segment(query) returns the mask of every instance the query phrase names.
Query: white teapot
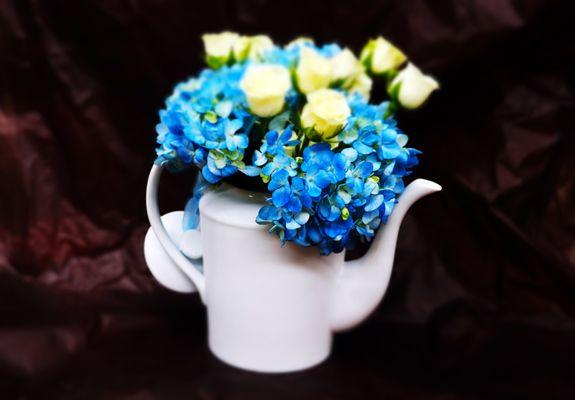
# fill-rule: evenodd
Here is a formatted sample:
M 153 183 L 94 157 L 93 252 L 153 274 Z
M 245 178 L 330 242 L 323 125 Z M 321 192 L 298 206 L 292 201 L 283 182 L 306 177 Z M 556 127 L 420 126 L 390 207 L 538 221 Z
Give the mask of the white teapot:
M 329 356 L 333 333 L 354 327 L 367 318 L 379 304 L 387 289 L 391 273 L 399 227 L 407 211 L 414 202 L 426 195 L 441 190 L 441 186 L 428 180 L 416 179 L 405 189 L 386 224 L 381 226 L 367 255 L 353 261 L 344 261 L 344 252 L 323 257 L 315 247 L 307 248 L 288 243 L 282 248 L 277 237 L 268 233 L 267 228 L 255 222 L 258 211 L 265 203 L 263 193 L 253 193 L 223 184 L 217 189 L 207 192 L 200 201 L 200 231 L 181 232 L 182 211 L 160 217 L 157 202 L 157 193 L 162 167 L 154 165 L 150 173 L 146 195 L 147 211 L 151 226 L 145 241 L 146 260 L 154 276 L 166 287 L 181 292 L 197 291 L 207 308 L 209 348 L 220 360 L 239 368 L 261 372 L 285 372 L 301 370 L 318 364 Z

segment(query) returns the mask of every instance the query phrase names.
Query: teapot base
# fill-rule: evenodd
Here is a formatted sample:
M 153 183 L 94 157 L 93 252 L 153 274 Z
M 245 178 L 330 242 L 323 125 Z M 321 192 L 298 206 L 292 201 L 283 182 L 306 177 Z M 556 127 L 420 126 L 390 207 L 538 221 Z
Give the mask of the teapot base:
M 220 361 L 230 366 L 243 370 L 252 372 L 273 374 L 298 372 L 318 366 L 328 359 L 331 353 L 330 347 L 320 352 L 314 351 L 303 356 L 298 360 L 294 360 L 270 359 L 270 357 L 265 357 L 265 359 L 258 358 L 257 356 L 253 357 L 240 359 L 217 351 L 210 343 L 209 348 L 214 357 Z

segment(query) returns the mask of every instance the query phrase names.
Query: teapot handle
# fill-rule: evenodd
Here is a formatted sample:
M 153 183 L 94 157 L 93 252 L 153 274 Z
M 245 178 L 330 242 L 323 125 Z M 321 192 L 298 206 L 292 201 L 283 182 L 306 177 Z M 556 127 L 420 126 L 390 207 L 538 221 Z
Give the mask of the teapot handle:
M 158 191 L 160 179 L 163 169 L 161 165 L 154 164 L 151 169 L 148 179 L 146 191 L 146 205 L 147 213 L 151 228 L 167 255 L 179 269 L 183 273 L 193 282 L 203 302 L 205 303 L 205 279 L 203 274 L 194 266 L 193 262 L 186 258 L 171 239 L 161 220 L 158 204 Z

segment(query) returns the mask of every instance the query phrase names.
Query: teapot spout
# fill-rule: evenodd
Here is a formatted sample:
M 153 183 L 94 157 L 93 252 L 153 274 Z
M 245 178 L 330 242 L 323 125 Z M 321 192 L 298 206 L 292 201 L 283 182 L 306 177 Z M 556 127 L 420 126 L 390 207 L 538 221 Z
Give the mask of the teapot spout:
M 416 201 L 424 196 L 442 190 L 441 186 L 429 180 L 417 179 L 407 186 L 400 198 L 386 224 L 381 227 L 374 240 L 368 253 L 360 259 L 343 263 L 333 294 L 331 309 L 331 325 L 333 331 L 347 330 L 359 324 L 371 314 L 381 301 L 387 289 L 393 264 L 398 233 L 402 220 L 409 209 Z

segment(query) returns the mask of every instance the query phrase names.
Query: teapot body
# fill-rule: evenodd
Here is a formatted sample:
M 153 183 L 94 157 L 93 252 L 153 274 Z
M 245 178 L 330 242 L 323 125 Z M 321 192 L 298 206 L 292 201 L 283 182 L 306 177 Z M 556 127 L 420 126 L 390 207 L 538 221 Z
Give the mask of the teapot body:
M 266 227 L 254 223 L 257 211 L 263 204 L 262 196 L 227 186 L 205 194 L 200 203 L 200 214 L 204 272 L 206 289 L 205 302 L 207 309 L 209 347 L 216 356 L 227 363 L 245 369 L 264 372 L 284 372 L 305 369 L 323 361 L 330 353 L 332 334 L 330 326 L 330 300 L 338 272 L 343 261 L 344 253 L 321 256 L 316 248 L 304 248 L 288 243 L 282 248 L 276 236 L 268 234 Z

